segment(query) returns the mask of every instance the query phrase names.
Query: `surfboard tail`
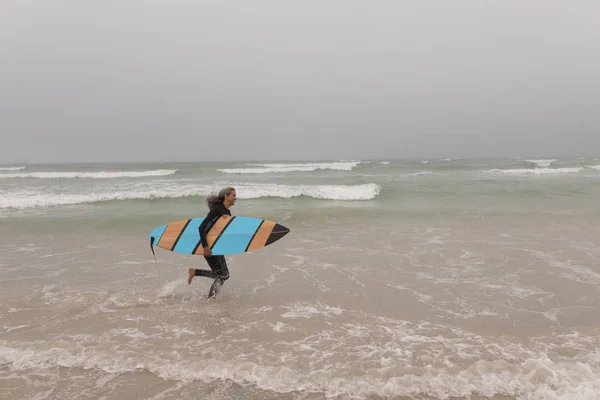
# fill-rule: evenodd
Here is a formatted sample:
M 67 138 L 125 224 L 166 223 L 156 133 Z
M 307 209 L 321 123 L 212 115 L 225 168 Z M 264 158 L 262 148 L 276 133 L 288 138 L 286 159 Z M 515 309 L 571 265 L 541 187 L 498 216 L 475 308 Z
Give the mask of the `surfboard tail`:
M 160 240 L 166 229 L 167 225 L 163 225 L 159 227 L 152 230 L 149 237 L 150 241 L 150 247 L 153 255 L 155 255 L 154 249 L 154 245 L 156 245 L 160 248 Z

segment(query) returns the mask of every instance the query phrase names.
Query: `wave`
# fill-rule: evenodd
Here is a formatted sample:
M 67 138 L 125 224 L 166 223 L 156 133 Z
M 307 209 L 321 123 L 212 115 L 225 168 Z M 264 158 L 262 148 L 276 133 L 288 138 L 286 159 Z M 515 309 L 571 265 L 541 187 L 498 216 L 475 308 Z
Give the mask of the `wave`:
M 239 186 L 238 193 L 241 193 L 241 198 L 260 198 L 269 197 L 288 198 L 305 196 L 317 199 L 330 200 L 337 200 L 358 201 L 371 200 L 381 193 L 381 187 L 373 183 L 368 184 L 354 185 L 278 185 L 274 184 L 260 185 L 254 185 L 248 188 L 244 188 L 244 186 Z
M 26 168 L 25 166 L 20 166 L 18 167 L 0 167 L 0 171 L 15 171 L 22 170 Z
M 254 168 L 240 168 L 218 169 L 219 172 L 234 174 L 258 174 L 273 173 L 296 172 L 310 172 L 318 170 L 326 170 L 349 171 L 360 164 L 360 161 L 350 161 L 346 162 L 318 163 L 305 163 L 283 164 L 278 163 L 268 164 L 245 164 Z
M 403 177 L 413 177 L 430 176 L 434 176 L 432 175 L 439 176 L 446 176 L 445 174 L 432 172 L 430 171 L 422 171 L 420 172 L 411 173 L 400 175 Z
M 539 175 L 569 174 L 573 174 L 581 172 L 584 168 L 579 167 L 575 168 L 547 168 L 525 169 L 494 169 L 483 171 L 484 174 L 498 176 L 498 175 L 511 176 Z
M 177 170 L 159 169 L 161 170 L 137 171 L 95 172 L 42 172 L 22 173 L 0 174 L 0 179 L 17 178 L 56 179 L 72 179 L 76 178 L 97 179 L 133 178 L 144 177 L 166 176 L 175 174 Z
M 44 207 L 72 205 L 112 201 L 135 200 L 149 200 L 173 198 L 181 198 L 195 196 L 205 196 L 213 192 L 213 187 L 193 185 L 175 185 L 154 189 L 136 189 L 129 191 L 112 191 L 85 193 L 46 193 L 40 192 L 36 193 L 26 192 L 9 193 L 0 197 L 0 209 L 24 209 Z M 372 200 L 380 193 L 381 187 L 375 184 L 352 185 L 282 185 L 272 184 L 256 185 L 244 184 L 236 185 L 238 198 L 243 199 L 308 197 L 325 200 L 360 201 Z
M 457 161 L 461 160 L 461 158 L 458 158 L 454 157 L 456 158 L 451 158 L 439 159 L 438 161 L 444 162 L 448 162 Z
M 600 171 L 600 165 L 588 165 L 590 166 L 586 166 L 586 168 L 593 169 Z
M 553 163 L 557 161 L 556 159 L 533 159 L 531 160 L 525 160 L 526 163 L 531 164 L 535 167 L 538 168 L 546 168 L 550 167 Z

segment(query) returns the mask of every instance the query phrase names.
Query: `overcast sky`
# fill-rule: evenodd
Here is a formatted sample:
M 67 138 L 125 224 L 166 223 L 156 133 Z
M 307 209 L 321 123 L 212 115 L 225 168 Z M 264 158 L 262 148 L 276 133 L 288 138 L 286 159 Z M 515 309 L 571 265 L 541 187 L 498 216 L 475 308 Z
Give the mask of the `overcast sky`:
M 506 0 L 381 1 L 369 0 L 236 1 L 72 0 L 6 0 L 0 8 L 0 163 L 34 162 L 272 160 L 522 156 L 600 155 L 600 1 Z

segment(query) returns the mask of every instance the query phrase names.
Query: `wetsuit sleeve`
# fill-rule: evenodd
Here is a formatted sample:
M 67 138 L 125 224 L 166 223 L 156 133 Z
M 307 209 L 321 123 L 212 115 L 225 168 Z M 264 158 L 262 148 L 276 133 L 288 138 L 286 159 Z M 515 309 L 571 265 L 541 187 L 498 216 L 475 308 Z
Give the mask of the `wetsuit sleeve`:
M 209 211 L 209 212 L 200 225 L 198 229 L 199 230 L 199 234 L 201 238 L 202 246 L 203 248 L 208 247 L 207 239 L 206 236 L 208 224 L 215 219 L 221 216 L 221 214 L 219 211 L 213 209 L 213 210 Z

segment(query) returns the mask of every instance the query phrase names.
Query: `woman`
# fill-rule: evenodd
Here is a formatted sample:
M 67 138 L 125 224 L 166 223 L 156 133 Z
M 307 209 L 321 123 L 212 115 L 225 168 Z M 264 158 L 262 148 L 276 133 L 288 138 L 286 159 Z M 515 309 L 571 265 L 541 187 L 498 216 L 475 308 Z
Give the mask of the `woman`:
M 225 214 L 231 216 L 229 208 L 235 204 L 236 198 L 236 190 L 231 187 L 227 187 L 220 190 L 218 195 L 209 195 L 206 200 L 209 210 L 208 214 L 200 225 L 199 229 L 203 250 L 203 254 L 211 270 L 188 268 L 188 284 L 190 284 L 194 276 L 202 276 L 215 279 L 210 289 L 208 299 L 216 297 L 225 280 L 229 279 L 229 272 L 224 255 L 212 255 L 212 251 L 207 242 L 207 233 L 216 221 Z

